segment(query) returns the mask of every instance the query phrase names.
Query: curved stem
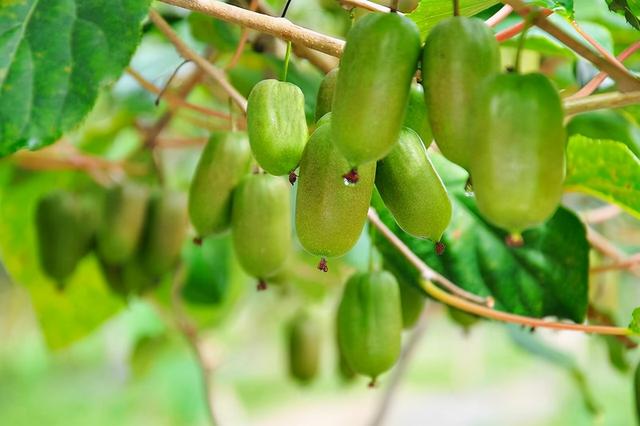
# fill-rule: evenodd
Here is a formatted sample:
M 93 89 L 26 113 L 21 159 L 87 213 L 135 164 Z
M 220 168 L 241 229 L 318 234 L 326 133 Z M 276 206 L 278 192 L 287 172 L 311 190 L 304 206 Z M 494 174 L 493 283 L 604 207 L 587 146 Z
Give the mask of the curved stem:
M 287 41 L 287 46 L 284 61 L 284 68 L 282 80 L 284 82 L 288 81 L 287 80 L 288 72 L 290 60 L 292 47 L 292 43 L 289 41 L 288 43 Z
M 569 98 L 564 101 L 564 105 L 565 113 L 567 116 L 589 111 L 601 109 L 617 108 L 640 103 L 640 91 L 633 91 L 635 92 L 620 93 L 616 92 L 599 94 L 581 98 Z
M 493 15 L 484 22 L 490 27 L 494 27 L 508 17 L 512 13 L 513 9 L 510 5 L 505 5 Z

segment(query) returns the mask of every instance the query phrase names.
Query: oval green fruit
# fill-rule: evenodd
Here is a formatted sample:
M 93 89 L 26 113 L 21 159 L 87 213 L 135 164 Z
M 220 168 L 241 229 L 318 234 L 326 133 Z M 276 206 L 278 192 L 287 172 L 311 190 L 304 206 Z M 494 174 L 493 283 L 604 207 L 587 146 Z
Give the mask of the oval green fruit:
M 468 170 L 475 136 L 470 131 L 474 114 L 473 106 L 479 86 L 483 80 L 499 72 L 500 61 L 499 46 L 488 26 L 479 18 L 453 17 L 442 20 L 432 29 L 427 38 L 423 52 L 422 65 L 422 83 L 425 89 L 426 106 L 429 112 L 429 119 L 433 136 L 441 152 L 450 160 Z
M 36 207 L 35 218 L 36 233 L 38 241 L 38 250 L 41 267 L 44 273 L 54 280 L 61 290 L 64 286 L 66 281 L 72 274 L 80 260 L 89 252 L 93 244 L 99 216 L 93 201 L 85 196 L 64 191 L 55 191 L 45 196 L 39 200 Z
M 248 98 L 247 111 L 247 126 L 251 148 L 256 159 L 260 166 L 269 173 L 278 176 L 288 174 L 297 167 L 307 139 L 308 133 L 304 105 L 304 97 L 301 91 L 295 84 L 269 79 L 260 82 L 254 86 Z
M 316 122 L 326 114 L 331 111 L 337 78 L 339 68 L 334 68 L 326 74 L 322 81 L 317 95 L 315 115 Z
M 357 373 L 370 376 L 373 384 L 380 374 L 390 369 L 399 357 L 401 346 L 402 319 L 400 295 L 397 281 L 388 271 L 366 273 L 357 273 L 348 280 L 338 309 L 338 336 L 340 348 L 351 368 Z
M 426 150 L 419 137 L 412 129 L 404 128 L 401 133 L 398 142 L 389 155 L 378 162 L 376 173 L 376 186 L 386 206 L 390 210 L 399 226 L 406 232 L 414 236 L 439 241 L 444 231 L 451 220 L 452 208 L 446 189 L 428 157 Z
M 411 87 L 410 93 L 404 120 L 404 126 L 414 130 L 418 135 L 427 149 L 430 145 L 433 138 L 429 122 L 428 113 L 425 100 L 424 89 L 422 85 L 414 82 Z
M 138 246 L 143 229 L 149 195 L 147 188 L 133 183 L 126 183 L 109 189 L 104 196 L 103 204 L 102 222 L 97 234 L 97 248 L 99 256 L 106 263 L 112 265 L 124 263 L 133 256 Z
M 447 306 L 447 312 L 450 319 L 462 327 L 465 333 L 469 331 L 471 327 L 477 323 L 480 319 L 480 317 L 450 306 Z
M 401 128 L 407 105 L 412 78 L 415 72 L 420 51 L 420 40 L 418 28 L 410 19 L 395 13 L 381 14 L 374 13 L 361 18 L 349 32 L 341 61 L 337 79 L 333 104 L 331 126 L 335 144 L 352 167 L 378 160 L 386 155 L 396 143 Z
M 332 113 L 330 112 L 328 112 L 322 116 L 316 123 L 316 129 L 325 124 L 330 124 L 331 120 Z
M 288 348 L 289 372 L 292 377 L 302 383 L 308 383 L 318 375 L 322 334 L 320 325 L 316 319 L 307 312 L 300 312 L 294 317 L 289 325 L 288 334 Z
M 183 193 L 165 190 L 154 193 L 150 201 L 145 228 L 143 242 L 139 251 L 141 264 L 146 272 L 153 277 L 158 277 L 170 271 L 175 265 L 179 258 L 183 242 L 186 236 L 188 223 L 186 203 L 186 197 Z
M 484 218 L 494 225 L 516 234 L 530 227 L 541 224 L 555 212 L 561 199 L 565 168 L 565 154 L 566 134 L 563 125 L 563 108 L 559 95 L 549 80 L 541 74 L 518 75 L 506 74 L 493 77 L 486 81 L 481 90 L 476 105 L 477 120 L 474 128 L 476 139 L 471 166 L 471 175 L 478 207 Z
M 232 235 L 234 248 L 240 263 L 245 271 L 259 279 L 261 283 L 278 272 L 284 265 L 291 249 L 291 238 L 290 187 L 284 179 L 266 174 L 253 174 L 245 177 L 234 192 L 232 214 Z
M 411 329 L 417 322 L 424 308 L 426 300 L 424 293 L 414 286 L 407 282 L 401 279 L 398 279 L 402 311 L 403 329 Z
M 211 234 L 218 234 L 230 228 L 232 191 L 249 169 L 251 162 L 251 149 L 246 134 L 239 132 L 220 132 L 213 134 L 202 153 L 189 189 L 188 209 L 191 222 L 200 237 L 205 237 Z
M 301 244 L 310 253 L 325 257 L 339 256 L 350 250 L 356 243 L 364 226 L 372 194 L 375 175 L 375 163 L 365 164 L 358 168 L 359 180 L 356 185 L 347 185 L 341 175 L 342 171 L 349 168 L 349 164 L 331 141 L 331 130 L 329 125 L 323 125 L 314 132 L 305 149 L 300 165 L 297 193 L 295 218 L 297 234 Z

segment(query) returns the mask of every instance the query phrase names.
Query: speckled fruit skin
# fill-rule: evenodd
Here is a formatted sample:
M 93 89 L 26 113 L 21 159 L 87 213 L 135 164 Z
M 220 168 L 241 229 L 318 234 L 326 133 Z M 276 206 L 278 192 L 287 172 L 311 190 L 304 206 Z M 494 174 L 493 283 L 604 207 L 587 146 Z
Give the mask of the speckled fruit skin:
M 414 130 L 418 135 L 427 149 L 432 142 L 433 137 L 429 123 L 428 112 L 425 100 L 424 89 L 421 84 L 417 83 L 412 84 L 404 120 L 404 126 Z
M 283 267 L 291 249 L 291 236 L 290 189 L 289 185 L 283 178 L 262 174 L 253 174 L 245 177 L 234 192 L 232 214 L 232 235 L 234 248 L 241 265 L 246 272 L 259 279 L 263 280 L 275 274 Z
M 297 235 L 303 247 L 312 254 L 327 257 L 341 256 L 355 245 L 363 229 L 372 194 L 375 176 L 375 163 L 364 164 L 358 168 L 359 180 L 356 185 L 346 185 L 340 171 L 349 168 L 347 160 L 343 157 L 332 142 L 330 125 L 322 125 L 312 135 L 302 157 L 297 187 L 296 210 L 295 214 Z
M 565 152 L 566 134 L 563 124 L 563 109 L 559 95 L 549 80 L 541 74 L 518 75 L 514 74 L 498 75 L 484 83 L 475 107 L 477 112 L 475 131 L 477 136 L 471 163 L 471 174 L 478 207 L 484 218 L 494 225 L 514 233 L 541 224 L 555 212 L 561 199 L 565 169 Z
M 153 194 L 149 206 L 144 234 L 143 243 L 139 252 L 141 264 L 145 271 L 153 277 L 158 277 L 172 270 L 179 258 L 183 242 L 186 237 L 188 222 L 186 195 L 180 192 L 165 190 L 161 190 Z
M 146 187 L 133 183 L 125 183 L 109 189 L 104 196 L 102 217 L 101 224 L 97 233 L 97 250 L 101 259 L 110 265 L 121 265 L 133 257 L 138 246 L 142 235 L 149 197 L 149 192 Z
M 358 273 L 352 276 L 347 282 L 338 310 L 338 337 L 340 348 L 349 366 L 357 373 L 371 377 L 374 381 L 382 373 L 390 369 L 399 357 L 401 346 L 402 318 L 400 297 L 398 284 L 393 275 L 385 271 L 380 272 Z
M 232 192 L 242 178 L 248 173 L 251 162 L 251 149 L 246 134 L 239 132 L 227 132 L 223 133 L 214 133 L 201 154 L 189 191 L 188 209 L 191 222 L 200 237 L 221 233 L 229 229 L 231 218 L 231 206 Z
M 289 372 L 292 377 L 302 383 L 309 383 L 318 375 L 322 336 L 322 330 L 317 320 L 310 314 L 306 312 L 300 312 L 294 317 L 289 325 L 288 332 L 288 340 Z
M 401 133 L 397 144 L 388 156 L 378 162 L 376 174 L 376 186 L 386 206 L 390 210 L 399 226 L 406 232 L 414 236 L 439 241 L 444 231 L 450 222 L 452 213 L 452 207 L 446 189 L 428 157 L 426 150 L 419 137 L 412 129 L 404 128 Z
M 344 52 L 341 59 L 333 102 L 331 127 L 335 144 L 351 166 L 356 166 L 382 158 L 388 153 L 396 142 L 401 128 L 407 105 L 411 83 L 420 53 L 420 40 L 417 26 L 409 18 L 396 14 L 369 14 L 358 21 L 348 34 Z
M 321 83 L 318 93 L 316 102 L 315 119 L 317 121 L 327 113 L 331 111 L 338 73 L 339 68 L 334 68 L 326 74 Z
M 302 92 L 295 84 L 269 79 L 260 82 L 254 86 L 248 98 L 247 111 L 247 126 L 251 148 L 256 159 L 260 166 L 269 173 L 278 176 L 285 175 L 294 170 L 297 166 L 305 146 L 308 134 L 304 105 L 304 97 Z
M 471 152 L 476 138 L 470 131 L 473 118 L 476 113 L 473 108 L 478 89 L 483 80 L 499 72 L 500 60 L 499 47 L 492 32 L 482 20 L 475 18 L 454 17 L 443 20 L 434 27 L 427 38 L 422 57 L 422 83 L 425 89 L 425 99 L 433 136 L 441 152 L 450 160 L 467 169 L 469 168 Z
M 38 201 L 35 214 L 35 221 L 40 263 L 43 272 L 55 281 L 58 288 L 62 289 L 80 261 L 90 250 L 92 246 L 98 221 L 98 213 L 93 202 L 81 195 L 63 191 L 55 191 L 45 196 Z

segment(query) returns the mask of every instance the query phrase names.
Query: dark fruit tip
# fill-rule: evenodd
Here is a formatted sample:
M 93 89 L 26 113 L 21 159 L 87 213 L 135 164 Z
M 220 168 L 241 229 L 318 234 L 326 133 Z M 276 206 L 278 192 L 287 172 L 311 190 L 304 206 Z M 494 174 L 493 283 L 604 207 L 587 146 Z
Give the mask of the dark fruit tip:
M 435 243 L 435 252 L 438 256 L 442 255 L 445 251 L 446 247 L 444 243 L 440 241 L 439 241 Z
M 193 240 L 192 240 L 195 245 L 200 246 L 202 245 L 203 239 L 202 237 L 194 237 Z
M 323 257 L 318 264 L 317 269 L 324 272 L 328 272 L 328 264 L 326 258 Z
M 377 377 L 372 377 L 370 382 L 368 384 L 368 388 L 373 389 L 377 387 Z
M 289 178 L 289 183 L 293 186 L 297 180 L 298 177 L 294 170 L 289 173 L 288 180 Z
M 516 232 L 517 233 L 512 233 L 505 237 L 505 242 L 508 247 L 516 248 L 518 247 L 522 247 L 524 244 L 524 240 L 521 234 Z
M 358 173 L 357 168 L 353 167 L 350 171 L 346 173 L 342 176 L 345 180 L 347 184 L 355 184 L 359 181 L 359 177 Z
M 266 280 L 260 279 L 256 287 L 257 291 L 263 291 L 267 290 L 267 282 L 265 281 Z

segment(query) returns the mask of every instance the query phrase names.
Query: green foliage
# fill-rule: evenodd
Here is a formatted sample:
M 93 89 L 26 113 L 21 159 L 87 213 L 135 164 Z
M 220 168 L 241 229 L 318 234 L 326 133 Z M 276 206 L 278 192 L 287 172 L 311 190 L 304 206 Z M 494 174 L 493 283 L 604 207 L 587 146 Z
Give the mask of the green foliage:
M 75 272 L 67 281 L 64 293 L 57 290 L 54 282 L 50 279 L 38 268 L 37 249 L 34 221 L 36 202 L 44 195 L 55 189 L 70 187 L 84 181 L 77 174 L 67 173 L 45 173 L 31 174 L 12 170 L 5 164 L 0 170 L 8 174 L 10 185 L 0 186 L 0 252 L 3 263 L 9 273 L 12 280 L 26 288 L 30 295 L 43 335 L 48 346 L 53 349 L 65 347 L 95 330 L 104 321 L 123 306 L 107 287 L 97 261 L 94 256 L 89 256 L 80 262 Z
M 636 0 L 606 0 L 608 6 L 611 11 L 615 12 L 624 16 L 628 23 L 640 31 L 640 1 Z
M 632 313 L 632 317 L 631 322 L 630 322 L 628 327 L 632 333 L 636 335 L 640 335 L 640 307 L 634 309 Z
M 448 188 L 454 207 L 452 222 L 442 239 L 447 249 L 442 256 L 437 256 L 432 242 L 416 239 L 401 231 L 379 199 L 374 198 L 374 204 L 385 224 L 409 246 L 420 258 L 468 291 L 484 296 L 492 295 L 495 299 L 497 309 L 533 317 L 556 316 L 582 322 L 586 314 L 588 286 L 588 246 L 584 226 L 574 214 L 561 207 L 547 223 L 523 233 L 524 247 L 515 248 L 507 246 L 505 242 L 506 233 L 487 223 L 480 215 L 473 199 L 464 192 L 467 175 L 460 169 L 435 154 L 432 160 Z M 385 260 L 406 277 L 409 282 L 415 282 L 415 271 L 385 239 L 377 238 L 376 243 Z
M 565 188 L 586 193 L 618 205 L 634 216 L 640 217 L 640 161 L 625 144 L 616 141 L 591 139 L 580 135 L 575 135 L 569 139 L 567 150 L 567 175 L 565 181 Z
M 217 50 L 224 52 L 235 52 L 240 39 L 240 28 L 236 25 L 220 20 L 211 17 L 200 13 L 190 13 L 187 19 L 190 27 L 191 33 L 196 40 L 215 46 Z
M 453 12 L 452 4 L 452 0 L 421 0 L 417 8 L 408 15 L 418 26 L 422 39 L 424 39 L 430 31 L 439 21 L 452 16 Z M 460 14 L 463 16 L 472 16 L 500 2 L 496 0 L 460 0 Z
M 141 22 L 147 11 L 149 0 L 129 0 L 118 2 L 107 0 L 73 0 L 49 1 L 26 0 L 5 2 L 0 10 L 0 31 L 4 40 L 0 46 L 0 128 L 0 156 L 9 154 L 21 148 L 35 149 L 51 143 L 78 124 L 91 109 L 97 97 L 99 87 L 116 79 L 129 62 L 138 42 Z

